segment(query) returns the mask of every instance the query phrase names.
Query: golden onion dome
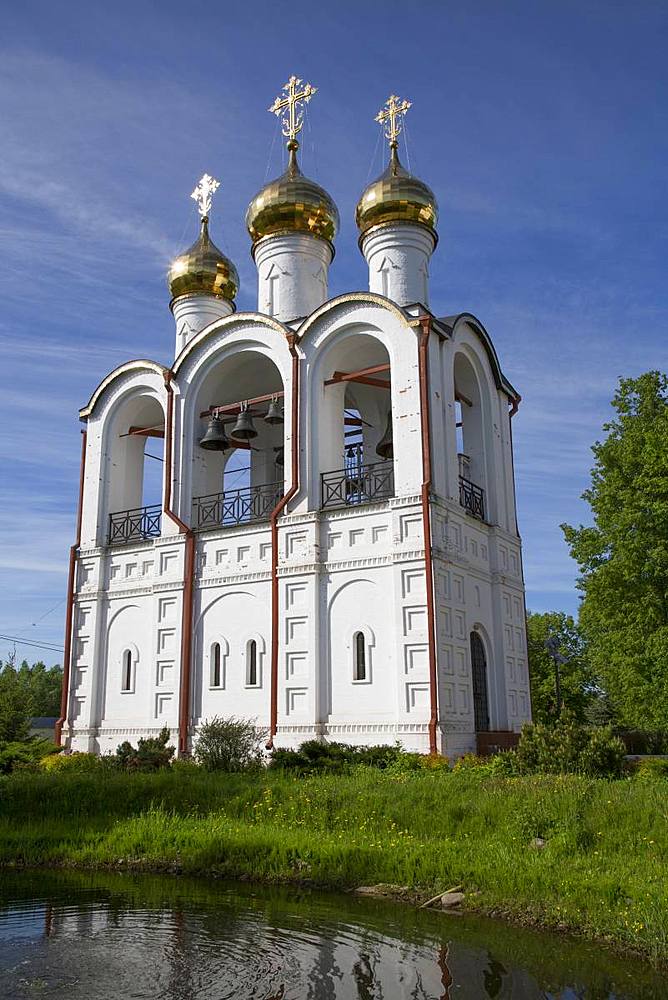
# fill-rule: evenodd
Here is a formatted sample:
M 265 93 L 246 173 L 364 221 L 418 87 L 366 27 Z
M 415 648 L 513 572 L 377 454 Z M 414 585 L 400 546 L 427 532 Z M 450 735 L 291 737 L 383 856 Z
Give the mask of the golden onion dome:
M 435 195 L 426 184 L 408 172 L 402 165 L 399 160 L 396 144 L 392 144 L 390 162 L 386 170 L 372 183 L 365 189 L 357 205 L 356 212 L 356 222 L 360 232 L 360 240 L 372 227 L 390 223 L 402 222 L 423 225 L 437 238 L 436 227 L 438 209 Z
M 208 216 L 204 215 L 201 219 L 201 229 L 199 237 L 191 247 L 173 260 L 168 273 L 168 284 L 172 299 L 185 294 L 209 294 L 233 302 L 239 287 L 239 278 L 235 266 L 216 246 L 210 238 L 208 230 Z
M 296 156 L 298 145 L 296 139 L 288 142 L 289 162 L 286 171 L 279 177 L 265 185 L 253 198 L 246 213 L 246 225 L 254 246 L 263 237 L 289 232 L 309 233 L 332 243 L 339 228 L 339 215 L 335 204 L 329 194 L 320 186 L 302 174 Z

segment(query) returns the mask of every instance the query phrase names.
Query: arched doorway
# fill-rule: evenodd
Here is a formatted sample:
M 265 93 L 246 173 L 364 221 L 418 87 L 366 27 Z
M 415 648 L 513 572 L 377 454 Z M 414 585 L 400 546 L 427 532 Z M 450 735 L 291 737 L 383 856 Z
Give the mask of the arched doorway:
M 490 727 L 489 707 L 487 683 L 487 667 L 485 649 L 481 638 L 476 632 L 472 632 L 470 638 L 474 715 L 475 729 L 476 733 L 489 731 Z

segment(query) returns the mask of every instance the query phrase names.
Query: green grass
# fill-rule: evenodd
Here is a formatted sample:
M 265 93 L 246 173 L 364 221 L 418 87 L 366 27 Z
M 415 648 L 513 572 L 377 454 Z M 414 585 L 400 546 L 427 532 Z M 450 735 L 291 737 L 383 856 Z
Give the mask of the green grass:
M 196 770 L 146 775 L 127 775 L 103 772 L 86 775 L 23 773 L 0 779 L 0 864 L 118 866 L 283 882 L 300 881 L 340 889 L 381 882 L 407 886 L 429 895 L 461 883 L 467 892 L 467 908 L 502 914 L 516 921 L 569 930 L 639 952 L 658 962 L 668 962 L 668 781 L 607 781 L 574 777 L 494 778 L 468 773 L 425 773 L 393 777 L 367 768 L 354 774 L 295 779 L 277 772 L 258 775 L 210 775 Z M 543 848 L 534 847 L 535 837 L 546 840 Z

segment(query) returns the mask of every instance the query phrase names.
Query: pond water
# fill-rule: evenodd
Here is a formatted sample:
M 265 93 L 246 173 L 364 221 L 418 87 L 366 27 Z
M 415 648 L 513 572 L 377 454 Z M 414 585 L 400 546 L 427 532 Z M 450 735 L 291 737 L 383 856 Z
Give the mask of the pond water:
M 130 1000 L 142 998 L 173 1000 L 450 1000 L 533 1000 L 537 998 L 635 1000 L 668 996 L 664 979 L 642 963 L 612 955 L 600 948 L 545 934 L 521 931 L 487 919 L 449 916 L 373 899 L 223 882 L 140 875 L 29 871 L 0 873 L 0 996 L 7 999 L 60 996 L 69 1000 Z

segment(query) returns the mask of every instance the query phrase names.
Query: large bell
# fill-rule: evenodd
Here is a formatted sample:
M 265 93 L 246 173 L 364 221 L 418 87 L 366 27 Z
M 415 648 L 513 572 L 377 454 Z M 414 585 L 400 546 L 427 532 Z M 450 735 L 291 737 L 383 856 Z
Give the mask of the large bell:
M 254 438 L 258 435 L 254 426 L 251 414 L 248 408 L 248 403 L 243 403 L 236 422 L 231 432 L 231 437 L 240 440 L 246 441 Z
M 284 422 L 283 409 L 277 397 L 272 397 L 267 413 L 264 419 L 267 424 L 272 425 L 282 424 Z
M 391 410 L 388 414 L 386 429 L 382 437 L 376 447 L 376 454 L 384 460 L 389 460 L 393 458 L 392 416 Z
M 230 443 L 225 433 L 223 423 L 218 414 L 214 413 L 210 419 L 205 433 L 199 442 L 200 447 L 206 450 L 224 452 L 230 448 Z
M 281 447 L 277 448 L 275 458 L 275 464 L 280 467 L 284 467 L 284 449 L 281 445 Z

